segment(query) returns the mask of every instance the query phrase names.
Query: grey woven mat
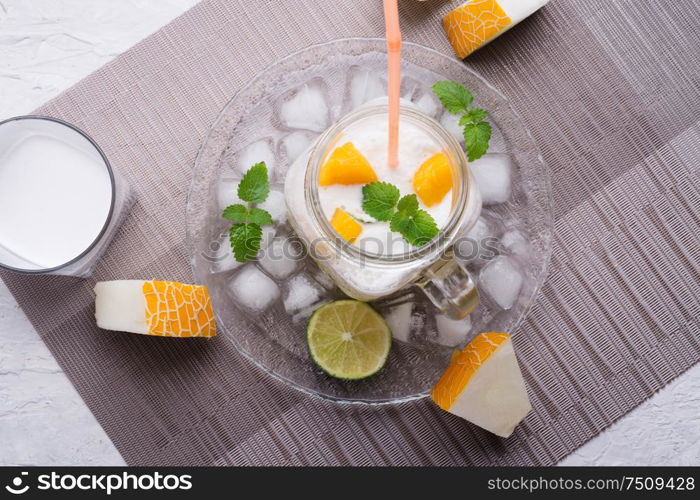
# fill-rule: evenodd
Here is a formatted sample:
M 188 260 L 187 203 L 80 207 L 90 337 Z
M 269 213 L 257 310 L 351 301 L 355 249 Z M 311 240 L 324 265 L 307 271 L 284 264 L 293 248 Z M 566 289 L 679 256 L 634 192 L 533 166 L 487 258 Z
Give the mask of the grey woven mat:
M 76 123 L 94 136 L 114 164 L 138 189 L 139 201 L 91 281 L 0 274 L 128 464 L 553 464 L 581 445 L 700 359 L 700 29 L 700 7 L 697 1 L 553 0 L 545 9 L 470 58 L 468 63 L 509 96 L 537 139 L 552 172 L 556 211 L 556 234 L 550 276 L 532 312 L 515 341 L 535 409 L 512 437 L 503 441 L 439 410 L 427 400 L 391 407 L 346 407 L 311 399 L 272 380 L 237 354 L 223 338 L 209 342 L 173 342 L 97 330 L 94 321 L 91 289 L 95 280 L 131 277 L 191 280 L 184 242 L 184 206 L 195 155 L 205 133 L 226 101 L 259 70 L 289 53 L 314 43 L 350 36 L 382 36 L 381 3 L 374 0 L 205 1 L 38 111 Z M 404 2 L 401 6 L 405 39 L 451 53 L 438 22 L 441 14 L 459 2 Z

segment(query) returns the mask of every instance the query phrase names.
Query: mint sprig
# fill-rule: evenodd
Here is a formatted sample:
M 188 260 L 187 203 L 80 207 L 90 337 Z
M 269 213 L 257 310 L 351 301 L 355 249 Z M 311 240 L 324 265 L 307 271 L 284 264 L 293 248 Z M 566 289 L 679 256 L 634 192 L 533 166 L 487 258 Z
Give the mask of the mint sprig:
M 266 166 L 264 162 L 260 162 L 251 167 L 246 173 L 239 184 L 237 190 L 238 197 L 248 205 L 235 204 L 228 207 L 224 210 L 222 216 L 233 223 L 229 233 L 231 246 L 235 259 L 239 262 L 246 262 L 255 258 L 260 250 L 262 238 L 262 226 L 274 224 L 270 214 L 266 211 L 252 205 L 264 202 L 269 194 L 269 180 Z
M 415 246 L 421 246 L 432 240 L 438 234 L 439 229 L 435 221 L 429 213 L 419 208 L 419 204 L 416 194 L 411 194 L 400 197 L 400 191 L 396 186 L 385 182 L 374 182 L 363 186 L 363 196 L 362 207 L 367 214 L 379 221 L 389 221 L 391 230 L 399 233 L 409 243 Z
M 363 196 L 362 209 L 369 215 L 379 221 L 389 221 L 392 217 L 395 211 L 394 209 L 399 201 L 400 193 L 398 187 L 386 182 L 374 182 L 363 186 L 362 190 Z
M 491 133 L 491 125 L 487 120 L 488 112 L 480 108 L 471 108 L 473 101 L 473 96 L 471 92 L 458 83 L 450 81 L 441 81 L 434 84 L 432 88 L 434 92 L 448 112 L 457 115 L 462 115 L 458 124 L 463 127 L 465 146 L 469 161 L 474 161 L 482 157 L 488 150 Z

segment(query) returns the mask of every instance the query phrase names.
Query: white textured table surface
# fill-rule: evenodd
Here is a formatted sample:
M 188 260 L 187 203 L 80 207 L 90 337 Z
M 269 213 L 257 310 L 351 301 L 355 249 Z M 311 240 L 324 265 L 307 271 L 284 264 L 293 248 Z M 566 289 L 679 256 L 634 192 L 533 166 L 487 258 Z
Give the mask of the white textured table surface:
M 197 0 L 29 0 L 0 0 L 0 119 L 29 112 L 82 78 L 195 4 Z M 123 460 L 61 370 L 4 285 L 0 281 L 0 465 L 123 465 Z M 648 401 L 563 461 L 561 465 L 700 465 L 700 364 L 680 377 Z

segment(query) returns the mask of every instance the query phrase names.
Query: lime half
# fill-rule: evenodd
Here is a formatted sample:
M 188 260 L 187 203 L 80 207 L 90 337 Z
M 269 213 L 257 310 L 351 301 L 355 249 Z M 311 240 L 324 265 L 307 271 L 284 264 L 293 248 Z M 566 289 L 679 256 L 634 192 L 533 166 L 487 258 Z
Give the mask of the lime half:
M 307 331 L 307 340 L 311 356 L 315 363 L 328 374 L 339 379 L 354 380 L 366 378 L 375 374 L 385 365 L 390 350 L 392 335 L 389 327 L 381 315 L 365 303 L 352 300 L 342 300 L 327 304 L 316 310 L 310 319 Z

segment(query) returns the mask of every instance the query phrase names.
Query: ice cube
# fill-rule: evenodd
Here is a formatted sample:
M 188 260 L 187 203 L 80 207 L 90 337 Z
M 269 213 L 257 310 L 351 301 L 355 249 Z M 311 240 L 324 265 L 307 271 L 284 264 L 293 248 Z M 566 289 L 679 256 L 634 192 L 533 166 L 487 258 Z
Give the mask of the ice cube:
M 508 310 L 514 305 L 519 295 L 523 282 L 523 276 L 517 264 L 510 258 L 506 256 L 499 256 L 487 264 L 481 271 L 479 281 L 482 290 L 502 308 Z
M 507 153 L 509 149 L 506 139 L 503 134 L 500 128 L 491 121 L 492 130 L 491 137 L 489 141 L 489 146 L 488 151 L 492 153 Z
M 226 208 L 231 205 L 242 203 L 237 194 L 237 190 L 240 179 L 234 179 L 226 178 L 219 181 L 217 188 L 217 193 L 218 207 L 221 212 Z
M 456 138 L 459 142 L 463 143 L 464 141 L 463 127 L 459 125 L 460 116 L 445 111 L 441 117 L 440 122 L 446 130 Z
M 413 100 L 420 92 L 422 87 L 421 83 L 414 79 L 409 77 L 403 77 L 401 81 L 401 85 L 400 92 L 402 98 L 409 100 Z
M 276 159 L 274 151 L 274 140 L 271 138 L 266 138 L 257 141 L 249 145 L 238 155 L 236 164 L 234 168 L 239 173 L 241 178 L 255 164 L 261 162 L 265 162 L 267 169 L 269 179 L 273 178 L 276 165 Z
M 470 164 L 471 171 L 475 179 L 481 195 L 483 204 L 485 205 L 502 203 L 507 202 L 511 195 L 511 180 L 512 162 L 510 156 L 506 154 L 494 153 L 496 154 L 488 154 Z
M 259 261 L 260 264 L 267 273 L 280 280 L 289 277 L 297 268 L 300 262 L 302 256 L 302 252 L 297 240 L 285 239 L 276 238 L 264 252 Z
M 277 232 L 274 226 L 267 225 L 262 228 L 262 239 L 260 249 L 263 250 L 267 249 L 274 240 Z
M 321 132 L 327 128 L 330 118 L 326 95 L 325 84 L 319 80 L 315 80 L 305 84 L 280 106 L 280 119 L 282 124 L 288 128 L 308 130 L 317 132 Z
M 211 253 L 205 257 L 211 262 L 211 271 L 217 273 L 226 272 L 237 268 L 241 266 L 241 262 L 236 261 L 231 247 L 228 234 L 224 234 L 219 241 L 212 242 L 210 246 Z
M 435 97 L 430 93 L 425 93 L 415 102 L 416 106 L 422 111 L 432 117 L 436 117 L 440 109 L 440 104 L 436 97 Z
M 231 281 L 228 286 L 229 292 L 236 303 L 254 312 L 258 313 L 263 311 L 270 307 L 280 296 L 280 289 L 274 281 L 252 264 L 247 264 Z
M 332 278 L 322 270 L 320 268 L 313 276 L 316 281 L 328 290 L 332 290 L 336 288 L 336 285 Z
M 501 245 L 513 255 L 525 255 L 529 253 L 530 249 L 530 245 L 528 241 L 518 229 L 509 229 L 501 236 Z
M 281 152 L 287 159 L 290 165 L 300 157 L 308 148 L 314 139 L 314 135 L 304 131 L 295 131 L 282 138 L 280 144 Z
M 371 70 L 355 67 L 351 67 L 349 73 L 349 90 L 350 106 L 354 109 L 367 102 L 378 97 L 387 96 L 386 84 L 384 80 L 380 78 L 376 72 Z
M 456 347 L 465 344 L 468 338 L 471 328 L 471 321 L 469 317 L 458 321 L 441 314 L 436 316 L 436 323 L 438 335 L 436 341 L 440 344 L 449 347 Z
M 327 300 L 323 300 L 301 310 L 292 316 L 292 322 L 296 324 L 302 321 L 306 320 L 312 315 L 314 311 L 326 304 L 332 302 L 328 298 Z
M 293 314 L 309 307 L 320 300 L 322 291 L 321 287 L 305 275 L 297 275 L 290 279 L 286 285 L 286 292 L 284 300 L 284 305 L 285 309 L 289 314 Z
M 393 338 L 400 341 L 408 342 L 411 332 L 413 303 L 405 303 L 390 309 L 385 315 L 385 319 L 391 330 Z
M 284 224 L 287 220 L 287 210 L 284 195 L 281 191 L 275 190 L 270 190 L 268 197 L 264 202 L 258 205 L 258 207 L 267 211 L 272 217 L 274 222 L 278 224 Z
M 488 259 L 492 257 L 496 254 L 495 248 L 496 240 L 492 224 L 483 217 L 479 217 L 474 225 L 467 233 L 464 238 L 460 238 L 455 247 L 455 252 L 458 258 L 468 262 L 479 258 L 484 259 Z

